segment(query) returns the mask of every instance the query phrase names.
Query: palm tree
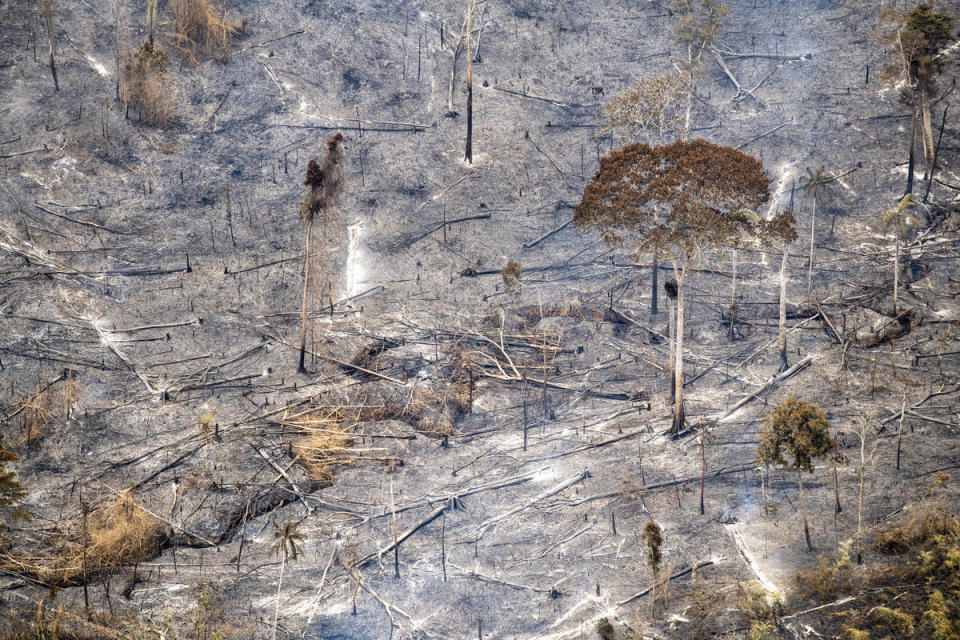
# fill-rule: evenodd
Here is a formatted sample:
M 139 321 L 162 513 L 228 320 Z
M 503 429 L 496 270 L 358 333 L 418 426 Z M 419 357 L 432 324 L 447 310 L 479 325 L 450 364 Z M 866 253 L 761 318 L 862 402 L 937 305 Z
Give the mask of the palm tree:
M 817 213 L 824 203 L 833 196 L 834 190 L 832 183 L 837 179 L 828 175 L 824 166 L 820 166 L 816 170 L 806 167 L 807 177 L 801 179 L 801 187 L 805 196 L 814 198 L 814 208 L 811 220 L 807 291 L 809 300 L 812 290 L 812 272 L 814 261 L 815 222 Z
M 278 523 L 274 522 L 274 537 L 276 541 L 270 552 L 280 554 L 282 559 L 276 598 L 272 638 L 275 640 L 276 635 L 281 588 L 285 566 L 288 560 L 297 560 L 300 550 L 297 543 L 303 539 L 301 534 L 297 530 L 299 523 L 287 521 L 282 528 Z
M 896 316 L 898 309 L 898 294 L 900 263 L 900 246 L 901 234 L 906 233 L 910 227 L 919 226 L 919 220 L 908 212 L 916 205 L 908 192 L 899 202 L 897 206 L 886 211 L 882 218 L 882 223 L 885 229 L 891 225 L 895 225 L 895 252 L 893 298 L 893 312 Z

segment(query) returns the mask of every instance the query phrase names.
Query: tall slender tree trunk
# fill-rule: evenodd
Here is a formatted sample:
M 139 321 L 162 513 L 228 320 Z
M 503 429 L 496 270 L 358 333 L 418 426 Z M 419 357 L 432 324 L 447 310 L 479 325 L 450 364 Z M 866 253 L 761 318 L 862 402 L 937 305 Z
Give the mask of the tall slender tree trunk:
M 900 222 L 899 217 L 895 222 L 895 261 L 894 268 L 893 299 L 893 313 L 896 317 L 898 310 L 898 292 L 900 268 Z
M 766 489 L 766 465 L 762 465 L 759 470 L 760 471 L 761 485 L 762 510 L 764 516 L 769 515 L 769 511 L 767 506 Z
M 858 508 L 857 537 L 857 564 L 862 566 L 863 560 L 862 529 L 863 515 L 863 508 L 865 469 L 865 449 L 866 427 L 861 425 L 862 430 L 858 434 L 861 440 L 860 453 L 859 487 Z
M 467 127 L 465 157 L 466 161 L 472 164 L 473 159 L 472 146 L 472 132 L 473 128 L 472 107 L 472 59 L 473 57 L 471 39 L 472 23 L 472 10 L 473 0 L 467 0 L 467 23 L 466 32 L 467 42 L 466 46 L 467 60 Z
M 798 476 L 798 485 L 800 497 L 804 533 L 809 553 L 814 550 L 811 540 L 809 529 L 804 489 L 802 479 L 802 473 L 798 468 L 797 472 Z
M 305 352 L 307 325 L 307 310 L 310 280 L 311 279 L 312 245 L 313 215 L 307 220 L 307 227 L 305 237 L 305 250 L 304 285 L 302 301 L 300 348 L 299 356 L 298 373 L 306 373 L 305 365 Z
M 114 31 L 115 74 L 115 96 L 116 100 L 120 101 L 120 82 L 119 59 L 119 34 L 120 28 L 119 5 L 119 0 L 114 0 L 114 16 L 115 20 Z
M 808 267 L 807 290 L 807 295 L 808 303 L 811 299 L 812 295 L 812 271 L 814 266 L 815 254 L 815 223 L 818 206 L 815 202 L 813 209 L 813 213 L 811 219 Z
M 276 636 L 278 621 L 278 615 L 280 598 L 282 583 L 286 560 L 286 556 L 285 552 L 282 558 L 281 569 L 279 576 L 275 605 L 275 610 L 272 634 L 272 640 L 276 640 Z
M 671 434 L 676 434 L 683 430 L 686 422 L 685 417 L 683 381 L 683 343 L 684 321 L 684 282 L 685 274 L 681 270 L 677 275 L 676 326 L 676 361 L 674 371 L 675 389 L 674 414 Z
M 916 134 L 918 121 L 916 101 L 915 98 L 912 110 L 910 142 L 908 161 L 908 180 L 905 195 L 913 193 L 914 184 L 915 158 Z
M 658 312 L 658 273 L 659 269 L 658 260 L 658 251 L 655 250 L 652 257 L 652 278 L 651 301 L 651 315 L 656 316 Z
M 673 373 L 675 368 L 676 354 L 676 300 L 668 297 L 669 307 L 669 362 L 667 368 L 667 374 L 670 380 L 670 403 L 674 404 L 676 400 L 676 391 L 675 380 Z
M 700 514 L 705 515 L 704 498 L 705 472 L 706 468 L 705 455 L 705 449 L 704 434 L 701 432 L 700 439 L 700 446 L 702 463 L 701 468 L 700 498 Z
M 778 371 L 781 372 L 786 370 L 789 366 L 787 356 L 786 306 L 787 284 L 787 268 L 789 249 L 784 247 L 779 275 L 779 325 L 778 332 L 779 364 Z
M 923 146 L 926 171 L 929 172 L 932 168 L 934 152 L 934 147 L 932 135 L 931 115 L 931 111 L 925 88 L 922 84 L 918 89 L 920 92 L 919 98 L 920 106 L 920 119 L 921 135 Z
M 898 426 L 897 437 L 896 464 L 896 468 L 899 472 L 901 468 L 901 451 L 903 428 L 903 424 L 905 416 L 905 408 L 906 392 L 903 393 L 902 400 L 902 404 Z
M 688 88 L 685 113 L 685 124 L 682 138 L 686 138 L 691 126 L 691 116 L 694 91 L 694 73 L 692 61 L 692 45 L 687 44 L 688 70 L 689 75 L 688 82 Z
M 731 253 L 732 267 L 731 290 L 731 299 L 729 307 L 729 323 L 728 340 L 734 341 L 734 334 L 737 308 L 736 303 L 737 262 L 737 250 L 732 248 Z
M 48 42 L 49 64 L 52 76 L 55 86 L 55 91 L 59 92 L 59 86 L 54 56 L 54 47 L 53 18 L 52 13 L 53 9 L 52 4 L 49 9 L 44 10 L 43 19 Z

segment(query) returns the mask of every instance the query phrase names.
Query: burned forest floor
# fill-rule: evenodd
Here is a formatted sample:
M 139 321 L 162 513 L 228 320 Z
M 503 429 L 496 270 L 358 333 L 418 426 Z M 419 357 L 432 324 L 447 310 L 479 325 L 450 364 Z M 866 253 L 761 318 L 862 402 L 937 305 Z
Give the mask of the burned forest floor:
M 670 71 L 686 52 L 672 36 L 677 17 L 666 2 L 478 2 L 473 17 L 473 163 L 464 161 L 466 58 L 461 3 L 243 0 L 227 5 L 238 32 L 219 61 L 175 47 L 172 2 L 158 4 L 155 39 L 168 55 L 163 96 L 175 101 L 163 128 L 144 123 L 142 110 L 117 100 L 117 57 L 148 39 L 144 5 L 93 0 L 60 0 L 52 22 L 59 90 L 49 72 L 45 25 L 34 3 L 7 0 L 0 9 L 0 426 L 32 520 L 10 523 L 0 555 L 0 632 L 12 638 L 57 619 L 64 637 L 213 638 L 641 638 L 748 637 L 744 589 L 784 597 L 787 617 L 803 610 L 793 578 L 856 537 L 861 466 L 865 536 L 915 516 L 935 490 L 945 504 L 957 504 L 960 461 L 960 270 L 958 266 L 960 135 L 949 67 L 933 115 L 941 137 L 934 180 L 918 165 L 914 214 L 921 224 L 902 241 L 899 308 L 893 311 L 894 232 L 880 220 L 905 192 L 911 111 L 881 74 L 891 61 L 877 37 L 879 2 L 732 0 L 717 42 L 723 63 L 705 62 L 692 107 L 693 133 L 760 159 L 773 185 L 761 216 L 794 208 L 799 234 L 788 259 L 789 376 L 777 376 L 778 247 L 708 253 L 689 280 L 685 321 L 687 433 L 670 438 L 667 297 L 651 312 L 651 257 L 613 248 L 569 223 L 600 158 L 629 141 L 604 129 L 603 107 L 635 80 Z M 791 395 L 826 409 L 844 454 L 835 474 L 829 459 L 804 478 L 814 552 L 806 551 L 795 473 L 770 468 L 763 485 L 755 454 L 764 414 Z M 348 161 L 344 201 L 314 229 L 304 372 L 298 372 L 306 224 L 298 215 L 306 167 L 338 130 L 344 134 Z M 833 196 L 817 207 L 799 181 L 820 166 L 833 178 Z M 661 580 L 652 578 L 643 528 L 653 520 L 663 529 Z M 781 620 L 784 637 L 818 637 L 816 611 Z M 501 271 L 510 259 L 521 265 L 519 284 L 507 287 Z M 725 603 L 705 630 L 704 599 Z M 865 565 L 878 562 L 876 547 L 865 544 Z M 660 283 L 672 273 L 661 260 Z

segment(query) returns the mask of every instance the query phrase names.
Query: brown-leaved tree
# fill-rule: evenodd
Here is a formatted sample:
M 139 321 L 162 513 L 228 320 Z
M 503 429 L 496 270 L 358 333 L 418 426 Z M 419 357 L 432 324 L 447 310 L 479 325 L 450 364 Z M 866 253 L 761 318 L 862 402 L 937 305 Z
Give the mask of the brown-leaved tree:
M 760 230 L 756 221 L 742 213 L 743 208 L 756 208 L 768 200 L 770 181 L 758 160 L 737 150 L 700 139 L 654 147 L 644 144 L 632 144 L 603 158 L 574 213 L 574 225 L 580 231 L 598 231 L 607 245 L 627 247 L 634 254 L 656 252 L 669 258 L 677 285 L 674 377 L 674 413 L 671 434 L 679 433 L 685 425 L 683 390 L 683 338 L 684 286 L 691 267 L 707 250 L 731 245 L 735 238 L 749 236 Z

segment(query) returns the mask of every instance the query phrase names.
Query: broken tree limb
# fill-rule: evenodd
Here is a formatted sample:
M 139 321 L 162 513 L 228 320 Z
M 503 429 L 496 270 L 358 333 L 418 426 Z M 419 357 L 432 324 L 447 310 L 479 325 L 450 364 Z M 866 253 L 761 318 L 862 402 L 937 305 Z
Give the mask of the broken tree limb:
M 502 514 L 490 518 L 483 522 L 478 528 L 475 540 L 477 543 L 484 537 L 487 532 L 499 523 L 523 511 L 537 503 L 543 500 L 559 493 L 573 485 L 583 481 L 592 476 L 586 468 L 585 470 L 550 488 L 542 492 L 530 500 Z
M 786 126 L 791 123 L 784 122 L 761 134 L 737 146 L 736 149 L 740 150 L 748 145 L 765 137 L 773 133 Z
M 695 482 L 701 480 L 701 474 L 694 476 L 666 481 L 642 486 L 639 491 L 643 492 L 683 485 L 691 482 Z M 755 463 L 747 463 L 731 467 L 725 468 L 706 474 L 704 478 L 708 479 L 751 470 L 759 466 Z M 613 498 L 623 495 L 623 490 L 618 490 L 585 497 L 570 502 L 570 506 L 578 506 L 592 501 Z
M 486 491 L 495 490 L 521 484 L 532 480 L 541 469 L 537 472 L 523 476 L 511 478 L 495 483 L 481 486 L 457 492 L 443 499 L 445 501 L 449 501 L 451 496 L 456 497 L 458 501 L 462 498 Z M 410 510 L 415 509 L 433 504 L 437 500 L 424 500 L 395 508 L 396 513 L 401 513 Z M 376 515 L 368 516 L 365 522 L 371 520 L 391 515 L 391 511 L 387 511 Z
M 744 95 L 748 95 L 754 99 L 761 107 L 765 107 L 765 103 L 759 99 L 749 90 L 744 88 L 730 70 L 719 53 L 715 51 L 714 54 L 715 60 L 721 69 L 734 85 L 737 90 L 737 95 L 731 100 L 735 102 L 742 100 Z
M 101 343 L 109 348 L 141 381 L 145 386 L 148 392 L 154 395 L 158 395 L 164 390 L 155 388 L 151 383 L 145 374 L 139 371 L 135 363 L 123 352 L 115 345 L 113 337 L 99 327 L 95 319 L 84 317 L 90 325 L 99 335 Z
M 306 509 L 308 514 L 314 511 L 306 502 L 304 492 L 299 488 L 294 480 L 289 476 L 285 470 L 281 467 L 264 452 L 252 442 L 248 442 L 255 452 L 266 461 L 288 482 L 290 486 L 297 495 L 303 505 Z
M 526 590 L 532 591 L 536 593 L 550 593 L 551 589 L 525 585 L 514 583 L 489 576 L 481 573 L 475 569 L 467 569 L 449 561 L 450 566 L 462 572 L 464 577 L 474 578 L 482 582 L 501 585 L 510 588 L 521 591 Z
M 247 46 L 236 51 L 237 54 L 251 49 L 256 48 L 291 37 L 304 33 L 306 31 L 302 29 L 292 32 Z
M 679 578 L 705 567 L 715 564 L 716 560 L 711 559 L 698 562 L 691 566 L 676 572 L 670 575 L 668 579 L 673 580 Z M 617 602 L 616 606 L 623 606 L 649 594 L 655 588 L 651 586 L 624 600 Z
M 417 207 L 414 212 L 415 213 L 419 212 L 425 206 L 440 199 L 450 191 L 465 180 L 474 175 L 475 174 L 471 171 L 460 178 L 439 192 L 433 195 Z
M 929 393 L 926 397 L 910 406 L 903 409 L 882 420 L 880 425 L 884 425 L 895 420 L 898 420 L 905 411 L 909 412 L 921 406 L 929 400 L 937 396 L 948 395 L 960 391 L 960 385 L 959 385 L 950 389 L 945 389 L 942 387 L 938 391 Z
M 59 214 L 43 207 L 39 203 L 35 202 L 35 205 L 38 210 L 77 225 L 86 226 L 114 234 L 122 235 L 124 232 L 110 228 L 88 221 L 76 219 L 62 214 Z
M 539 146 L 528 133 L 526 137 L 536 150 L 548 160 L 553 166 L 567 186 L 571 186 L 566 175 L 556 161 Z
M 457 501 L 457 497 L 451 497 L 439 506 L 397 538 L 395 542 L 387 547 L 370 554 L 357 562 L 354 566 L 361 568 L 373 560 L 380 557 L 396 548 L 420 529 L 430 523 L 441 515 Z
M 819 354 L 811 354 L 784 371 L 772 377 L 759 389 L 738 401 L 734 406 L 713 419 L 714 422 L 722 422 L 748 403 L 760 397 L 800 371 L 808 366 L 808 365 L 821 357 Z
M 630 432 L 611 438 L 594 443 L 575 448 L 571 450 L 550 455 L 541 458 L 537 458 L 536 461 L 543 461 L 556 459 L 572 455 L 632 438 L 643 433 L 648 433 L 647 428 L 643 427 L 634 431 Z M 635 413 L 634 409 L 630 409 L 628 413 Z
M 529 243 L 525 243 L 520 246 L 528 249 L 533 247 L 537 245 L 557 233 L 561 231 L 571 224 L 574 221 L 571 219 L 558 227 L 554 229 L 543 235 L 537 239 Z
M 440 230 L 453 224 L 469 221 L 490 219 L 492 214 L 480 214 L 447 220 L 437 223 L 425 231 L 415 235 L 411 238 L 402 242 L 401 246 L 408 247 Z
M 567 109 L 579 108 L 582 105 L 573 105 L 528 93 L 504 88 L 496 86 L 491 86 L 492 89 L 511 95 L 527 99 L 541 101 L 556 106 Z

